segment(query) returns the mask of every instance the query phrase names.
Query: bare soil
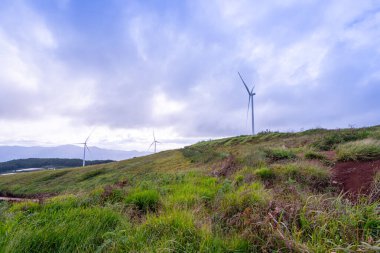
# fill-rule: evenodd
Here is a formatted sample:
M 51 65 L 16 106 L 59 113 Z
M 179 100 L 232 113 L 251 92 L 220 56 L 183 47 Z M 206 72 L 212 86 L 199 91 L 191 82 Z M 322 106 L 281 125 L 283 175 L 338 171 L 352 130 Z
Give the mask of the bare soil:
M 333 179 L 341 188 L 344 192 L 349 194 L 349 196 L 356 196 L 360 194 L 367 194 L 370 192 L 374 177 L 375 173 L 380 171 L 380 160 L 373 161 L 358 161 L 340 162 L 336 163 L 333 169 Z
M 30 201 L 35 202 L 40 202 L 40 199 L 33 199 L 23 198 L 7 197 L 0 197 L 0 201 L 16 202 Z
M 232 155 L 230 155 L 221 162 L 221 164 L 218 164 L 214 169 L 212 173 L 212 175 L 219 177 L 225 177 L 230 175 L 239 169 L 238 168 L 237 163 L 234 156 Z

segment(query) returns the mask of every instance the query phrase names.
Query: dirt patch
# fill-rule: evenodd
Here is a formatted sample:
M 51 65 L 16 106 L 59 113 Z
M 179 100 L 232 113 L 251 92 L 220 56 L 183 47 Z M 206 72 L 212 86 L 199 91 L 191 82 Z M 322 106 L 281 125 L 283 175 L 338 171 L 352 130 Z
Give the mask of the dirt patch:
M 212 174 L 215 176 L 221 177 L 225 177 L 230 175 L 234 173 L 234 172 L 238 170 L 237 163 L 235 158 L 232 154 L 222 161 L 222 162 L 219 167 L 213 170 Z
M 0 201 L 16 202 L 30 202 L 28 201 L 35 202 L 41 202 L 41 200 L 39 199 L 22 198 L 6 197 L 0 197 Z
M 321 151 L 321 155 L 322 153 L 328 160 L 332 161 L 336 160 L 336 152 L 335 150 L 331 150 L 329 151 Z
M 375 173 L 380 171 L 380 159 L 375 161 L 357 161 L 343 162 L 339 162 L 334 166 L 333 171 L 333 180 L 341 187 L 343 191 L 349 194 L 349 196 L 354 197 L 360 194 L 367 194 L 371 191 L 371 187 Z
M 33 194 L 29 195 L 19 194 L 15 194 L 8 192 L 0 192 L 0 201 L 20 202 L 25 201 L 30 201 L 42 203 L 47 199 L 59 195 L 56 193 L 49 193 Z

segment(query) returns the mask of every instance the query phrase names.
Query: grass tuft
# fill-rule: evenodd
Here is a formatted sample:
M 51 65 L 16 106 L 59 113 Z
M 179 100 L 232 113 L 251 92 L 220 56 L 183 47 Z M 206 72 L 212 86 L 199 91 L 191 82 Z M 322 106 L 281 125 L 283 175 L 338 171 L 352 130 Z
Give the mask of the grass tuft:
M 288 159 L 292 159 L 296 158 L 296 156 L 294 152 L 288 149 L 284 148 L 271 148 L 273 149 L 269 149 L 265 150 L 266 156 L 268 158 L 273 161 L 284 160 Z
M 310 150 L 306 152 L 304 156 L 305 156 L 306 159 L 313 160 L 325 160 L 327 159 L 326 156 L 320 153 Z
M 254 174 L 260 177 L 261 179 L 266 180 L 273 179 L 275 176 L 274 172 L 270 169 L 265 167 L 263 168 L 262 168 L 255 170 Z
M 155 212 L 158 209 L 160 201 L 160 196 L 158 192 L 154 190 L 143 190 L 145 191 L 141 191 L 130 194 L 126 199 L 125 202 L 128 205 L 132 205 L 137 207 L 140 211 L 147 212 L 151 211 Z
M 339 161 L 348 161 L 369 160 L 380 159 L 380 141 L 371 139 L 367 139 L 365 140 L 352 142 L 344 144 L 338 146 L 337 151 L 337 156 Z

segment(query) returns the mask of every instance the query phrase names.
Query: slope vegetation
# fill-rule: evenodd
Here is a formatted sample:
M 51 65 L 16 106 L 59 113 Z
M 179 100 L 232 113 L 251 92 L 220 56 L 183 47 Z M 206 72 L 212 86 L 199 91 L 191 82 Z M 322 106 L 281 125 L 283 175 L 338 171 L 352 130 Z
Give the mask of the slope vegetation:
M 379 197 L 380 187 L 379 149 L 380 127 L 370 128 L 334 130 L 314 129 L 299 133 L 261 133 L 256 136 L 242 136 L 198 143 L 185 148 L 108 164 L 54 171 L 46 171 L 4 176 L 0 176 L 0 193 L 4 196 L 33 197 L 40 198 L 41 202 L 0 203 L 0 252 L 274 252 L 353 252 L 357 251 L 378 252 L 380 245 Z M 351 176 L 346 170 L 344 177 L 340 176 L 341 168 L 347 169 L 346 163 L 360 163 L 366 174 L 365 183 L 356 185 L 353 191 L 346 178 Z M 348 166 L 348 170 L 358 170 Z

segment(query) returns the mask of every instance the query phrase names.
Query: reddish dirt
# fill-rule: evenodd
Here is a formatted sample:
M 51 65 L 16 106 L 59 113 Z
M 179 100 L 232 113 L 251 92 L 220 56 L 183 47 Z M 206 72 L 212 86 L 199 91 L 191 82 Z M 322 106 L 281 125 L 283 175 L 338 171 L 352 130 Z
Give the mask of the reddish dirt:
M 336 152 L 333 150 L 329 150 L 331 151 L 322 151 L 321 153 L 326 156 L 328 160 L 334 161 L 336 158 Z
M 380 159 L 375 161 L 357 161 L 343 162 L 339 162 L 334 166 L 333 171 L 333 180 L 338 183 L 341 187 L 343 191 L 354 197 L 360 194 L 369 194 L 375 173 L 380 171 Z
M 0 201 L 16 202 L 32 201 L 33 202 L 40 202 L 40 200 L 38 199 L 32 199 L 22 198 L 6 197 L 0 197 Z
M 234 173 L 238 168 L 237 169 L 237 164 L 234 156 L 232 154 L 222 161 L 222 162 L 219 168 L 219 166 L 211 173 L 215 176 L 221 177 L 221 176 L 225 177 L 230 175 Z

